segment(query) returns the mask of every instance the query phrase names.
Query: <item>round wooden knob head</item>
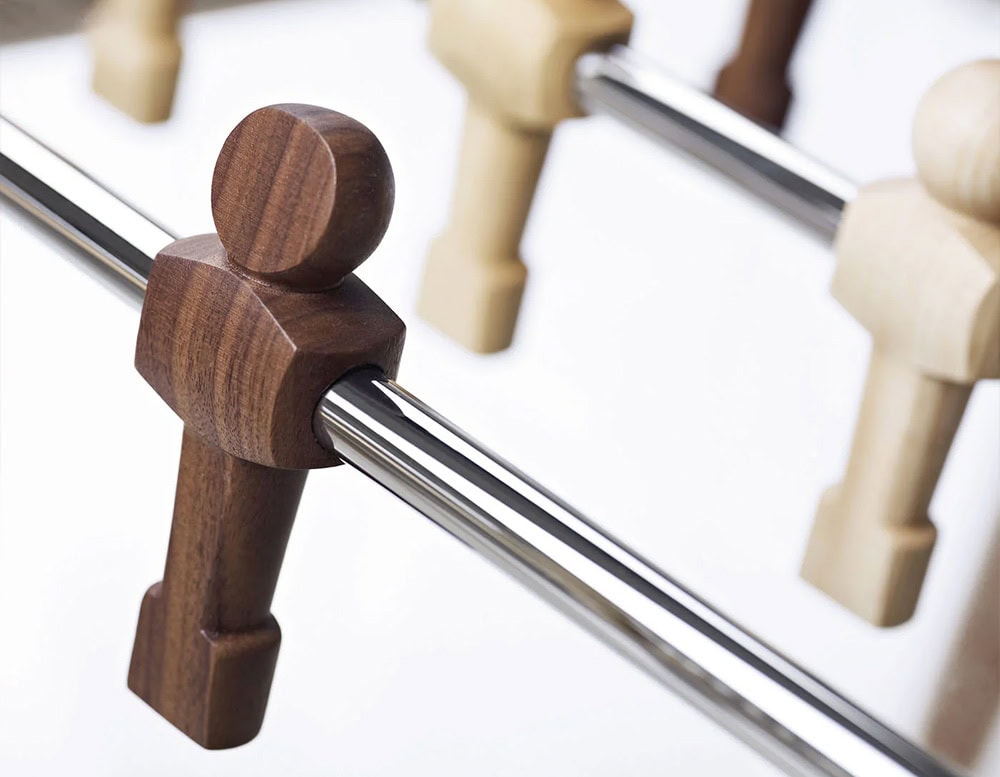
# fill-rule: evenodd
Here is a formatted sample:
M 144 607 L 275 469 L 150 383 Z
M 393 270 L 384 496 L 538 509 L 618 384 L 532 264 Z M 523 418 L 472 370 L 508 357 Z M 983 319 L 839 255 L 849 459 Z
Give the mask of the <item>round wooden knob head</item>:
M 231 262 L 256 277 L 303 291 L 321 291 L 335 286 L 365 260 L 381 241 L 390 219 L 394 200 L 394 180 L 390 163 L 380 142 L 364 125 L 340 113 L 308 105 L 285 104 L 266 107 L 250 114 L 235 128 L 224 143 L 215 168 L 212 185 L 212 210 L 217 232 Z
M 994 223 L 1000 223 L 1000 60 L 983 60 L 967 64 L 950 71 L 935 83 L 919 103 L 914 124 L 913 145 L 919 176 L 926 189 L 940 202 L 965 214 Z

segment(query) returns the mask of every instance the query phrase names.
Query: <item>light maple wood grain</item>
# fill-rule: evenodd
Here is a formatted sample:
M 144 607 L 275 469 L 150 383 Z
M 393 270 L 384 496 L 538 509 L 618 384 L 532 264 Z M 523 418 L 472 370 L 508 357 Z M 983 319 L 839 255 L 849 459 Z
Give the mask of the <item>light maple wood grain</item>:
M 186 4 L 185 0 L 98 0 L 88 27 L 93 59 L 92 84 L 94 91 L 120 110 L 139 121 L 149 123 L 167 120 L 171 113 L 181 61 L 181 47 L 178 35 L 178 23 Z
M 974 62 L 948 73 L 930 89 L 918 108 L 914 128 L 914 148 L 919 180 L 890 181 L 866 187 L 846 210 L 836 241 L 837 263 L 832 283 L 833 294 L 874 337 L 871 363 L 844 480 L 823 496 L 803 563 L 802 576 L 860 615 L 880 627 L 901 624 L 913 615 L 937 535 L 929 514 L 931 499 L 974 383 L 1000 375 L 1000 60 Z
M 561 120 L 580 115 L 573 87 L 575 62 L 583 53 L 627 42 L 633 21 L 629 10 L 614 0 L 432 0 L 429 42 L 433 52 L 461 81 L 468 92 L 468 107 L 452 211 L 447 226 L 429 250 L 418 306 L 419 315 L 472 351 L 491 352 L 506 348 L 512 340 L 527 272 L 520 254 L 520 243 L 553 130 Z

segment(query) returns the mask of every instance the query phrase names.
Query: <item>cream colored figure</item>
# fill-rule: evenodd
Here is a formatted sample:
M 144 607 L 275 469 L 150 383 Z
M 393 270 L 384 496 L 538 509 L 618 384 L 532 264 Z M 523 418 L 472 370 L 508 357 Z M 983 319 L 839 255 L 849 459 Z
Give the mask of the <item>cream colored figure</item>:
M 93 55 L 93 90 L 116 107 L 141 122 L 156 122 L 166 120 L 170 116 L 180 64 L 181 50 L 177 31 L 183 0 L 100 0 L 95 8 L 90 33 Z
M 927 508 L 975 381 L 1000 375 L 1000 60 L 978 61 L 949 72 L 930 89 L 917 110 L 912 143 L 920 179 L 883 182 L 865 188 L 845 212 L 836 243 L 837 264 L 832 283 L 833 294 L 873 336 L 873 353 L 844 481 L 823 495 L 802 567 L 802 576 L 862 617 L 881 627 L 901 624 L 913 615 L 936 536 Z
M 561 120 L 581 114 L 573 90 L 574 64 L 581 54 L 628 41 L 633 15 L 616 0 L 431 0 L 430 48 L 463 83 L 468 93 L 466 124 L 450 221 L 429 252 L 419 303 L 419 315 L 465 346 L 480 353 L 505 349 L 511 342 L 527 272 L 519 253 L 521 238 L 553 130 Z

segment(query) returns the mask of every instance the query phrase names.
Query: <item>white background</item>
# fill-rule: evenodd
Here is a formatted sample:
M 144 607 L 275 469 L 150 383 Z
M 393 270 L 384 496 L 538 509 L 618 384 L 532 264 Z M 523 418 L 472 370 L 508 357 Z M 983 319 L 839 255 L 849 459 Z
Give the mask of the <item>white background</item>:
M 903 627 L 879 632 L 797 579 L 797 570 L 818 496 L 842 471 L 868 352 L 868 337 L 827 295 L 830 249 L 721 180 L 604 119 L 577 120 L 559 129 L 523 246 L 532 273 L 514 349 L 482 358 L 458 350 L 412 314 L 424 249 L 446 217 L 463 105 L 462 90 L 423 48 L 427 9 L 411 0 L 303 0 L 263 3 L 190 16 L 183 24 L 185 59 L 175 117 L 161 127 L 136 126 L 89 94 L 86 41 L 76 35 L 3 48 L 1 110 L 182 235 L 212 230 L 208 187 L 215 156 L 230 128 L 251 109 L 274 102 L 312 102 L 352 114 L 377 132 L 393 161 L 397 184 L 396 214 L 384 243 L 359 273 L 410 324 L 401 382 L 743 624 L 909 736 L 923 741 L 948 689 L 968 682 L 988 689 L 996 652 L 949 669 L 983 567 L 997 539 L 1000 408 L 996 383 L 977 388 L 932 508 L 941 534 L 916 618 Z M 14 775 L 442 775 L 771 774 L 772 768 L 425 520 L 347 468 L 311 474 L 273 605 L 285 637 L 264 728 L 253 744 L 211 754 L 192 745 L 126 690 L 125 679 L 140 596 L 163 572 L 181 424 L 131 368 L 137 313 L 98 285 L 6 203 L 0 219 L 0 773 Z M 975 57 L 1000 54 L 1000 4 L 987 0 L 819 0 L 793 69 L 798 99 L 787 132 L 790 139 L 858 181 L 911 173 L 908 124 L 919 96 L 944 69 Z M 734 43 L 743 3 L 637 0 L 636 47 L 691 83 L 706 85 Z M 995 720 L 977 773 L 1000 773 L 1000 744 Z

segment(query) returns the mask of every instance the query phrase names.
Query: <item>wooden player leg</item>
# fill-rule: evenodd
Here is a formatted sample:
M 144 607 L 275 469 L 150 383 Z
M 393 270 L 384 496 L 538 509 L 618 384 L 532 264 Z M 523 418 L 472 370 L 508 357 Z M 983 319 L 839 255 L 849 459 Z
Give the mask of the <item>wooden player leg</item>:
M 430 46 L 438 58 L 463 82 L 468 91 L 467 119 L 451 219 L 430 250 L 418 304 L 420 315 L 459 343 L 478 352 L 493 352 L 508 347 L 513 335 L 527 271 L 520 255 L 520 242 L 553 130 L 562 120 L 581 114 L 573 90 L 574 62 L 586 51 L 603 49 L 628 40 L 632 15 L 616 0 L 432 0 Z
M 95 8 L 93 22 L 90 27 L 90 36 L 93 52 L 93 90 L 117 108 L 141 122 L 159 122 L 170 117 L 181 58 L 181 48 L 178 36 L 178 23 L 185 0 L 100 0 Z
M 143 600 L 129 675 L 129 687 L 177 727 L 206 748 L 225 748 L 245 743 L 256 735 L 261 725 L 280 644 L 279 626 L 269 611 L 291 527 L 306 478 L 305 470 L 278 470 L 243 461 L 207 443 L 185 429 L 170 541 L 163 581 L 151 587 Z
M 749 118 L 777 130 L 783 126 L 792 95 L 788 83 L 787 70 L 812 0 L 751 0 L 745 19 L 739 47 L 730 62 L 719 72 L 714 89 L 715 97 Z
M 491 352 L 505 349 L 511 343 L 527 272 L 519 253 L 520 242 L 551 137 L 549 132 L 525 130 L 508 125 L 473 102 L 468 105 L 465 133 L 450 221 L 446 231 L 431 245 L 417 313 L 472 351 Z
M 971 392 L 971 386 L 945 382 L 923 375 L 905 362 L 876 350 L 872 357 L 846 475 L 842 483 L 828 490 L 823 496 L 802 568 L 802 576 L 872 623 L 888 626 L 906 622 L 913 614 L 937 534 L 929 516 L 929 505 L 945 460 Z
M 882 627 L 902 623 L 913 615 L 936 536 L 928 511 L 942 468 L 975 382 L 1000 376 L 1000 60 L 975 62 L 950 72 L 933 86 L 919 106 L 912 135 L 919 180 L 889 181 L 865 187 L 846 210 L 836 240 L 837 263 L 832 282 L 833 295 L 874 335 L 873 354 L 844 482 L 824 494 L 802 566 L 802 576 L 861 616 Z

